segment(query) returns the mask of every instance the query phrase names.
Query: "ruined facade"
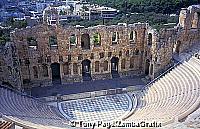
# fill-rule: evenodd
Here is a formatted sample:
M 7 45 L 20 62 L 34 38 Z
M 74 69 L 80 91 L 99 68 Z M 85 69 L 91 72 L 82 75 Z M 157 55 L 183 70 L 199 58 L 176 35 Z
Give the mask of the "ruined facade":
M 118 25 L 106 26 L 102 25 L 86 28 L 78 26 L 79 27 L 62 27 L 58 25 L 50 26 L 46 24 L 39 25 L 31 28 L 18 29 L 11 33 L 12 41 L 15 46 L 18 58 L 21 84 L 25 89 L 31 86 L 43 86 L 55 84 L 62 84 L 92 80 L 107 79 L 128 76 L 145 74 L 151 78 L 154 78 L 161 70 L 166 68 L 171 62 L 174 54 L 178 54 L 188 48 L 193 44 L 200 41 L 200 30 L 199 32 L 200 24 L 200 6 L 192 6 L 186 9 L 183 9 L 180 13 L 179 23 L 176 27 L 167 29 L 161 29 L 159 32 L 153 29 L 146 23 L 138 23 L 126 25 Z

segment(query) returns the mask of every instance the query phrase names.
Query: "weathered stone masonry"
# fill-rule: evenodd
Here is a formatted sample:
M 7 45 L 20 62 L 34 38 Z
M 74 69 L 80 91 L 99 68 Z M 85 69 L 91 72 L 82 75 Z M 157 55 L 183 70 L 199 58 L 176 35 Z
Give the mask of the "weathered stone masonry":
M 62 27 L 58 25 L 50 26 L 46 24 L 39 25 L 31 28 L 19 29 L 15 30 L 11 35 L 14 46 L 15 45 L 20 65 L 21 80 L 24 87 L 29 86 L 35 86 L 50 85 L 53 83 L 62 83 L 62 84 L 74 82 L 79 82 L 85 80 L 94 80 L 135 75 L 144 74 L 152 78 L 161 70 L 171 63 L 172 56 L 181 52 L 193 44 L 199 42 L 200 35 L 199 30 L 200 25 L 199 7 L 194 7 L 192 6 L 187 9 L 183 9 L 180 14 L 179 23 L 176 27 L 168 29 L 163 29 L 158 32 L 145 23 L 138 23 L 126 25 L 98 26 L 86 28 L 82 27 Z

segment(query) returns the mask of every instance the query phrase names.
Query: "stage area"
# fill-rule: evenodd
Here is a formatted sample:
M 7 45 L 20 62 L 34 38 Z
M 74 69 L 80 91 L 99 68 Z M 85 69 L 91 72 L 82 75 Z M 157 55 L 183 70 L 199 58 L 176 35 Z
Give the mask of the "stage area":
M 74 121 L 94 122 L 95 121 L 106 121 L 119 120 L 123 118 L 129 114 L 131 110 L 132 112 L 136 106 L 136 102 L 137 104 L 136 98 L 130 96 L 126 94 L 116 94 L 114 95 L 110 95 L 97 97 L 93 98 L 81 99 L 77 100 L 65 101 L 58 103 L 58 106 L 61 113 L 68 119 Z

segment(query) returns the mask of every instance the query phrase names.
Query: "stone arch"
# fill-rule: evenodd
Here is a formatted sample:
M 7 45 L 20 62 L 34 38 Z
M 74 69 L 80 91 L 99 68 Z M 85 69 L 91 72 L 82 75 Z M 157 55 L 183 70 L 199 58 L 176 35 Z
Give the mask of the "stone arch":
M 95 33 L 93 36 L 93 42 L 95 47 L 101 46 L 101 35 L 99 33 Z
M 27 37 L 27 43 L 29 47 L 30 48 L 37 49 L 38 45 L 36 38 L 32 37 Z
M 90 49 L 90 38 L 89 34 L 85 33 L 86 34 L 82 34 L 81 37 L 81 48 L 84 49 Z
M 10 66 L 8 66 L 9 75 L 12 75 L 13 74 L 12 69 L 12 67 Z
M 192 28 L 198 28 L 199 20 L 200 22 L 200 13 L 196 12 L 194 12 L 192 23 Z
M 78 64 L 77 63 L 73 63 L 73 74 L 76 74 L 74 75 L 78 74 Z
M 180 52 L 181 42 L 182 41 L 178 40 L 175 46 L 175 53 L 179 54 Z
M 43 64 L 42 67 L 42 73 L 43 77 L 48 77 L 49 76 L 48 72 L 48 68 L 47 64 Z
M 113 32 L 112 35 L 112 44 L 117 44 L 117 42 L 119 38 L 119 33 L 117 32 Z
M 119 77 L 118 71 L 118 67 L 119 59 L 118 57 L 112 57 L 111 60 L 111 73 L 113 78 L 118 77 Z
M 131 57 L 130 60 L 130 67 L 131 69 L 134 68 L 134 57 Z
M 129 36 L 129 40 L 132 41 L 134 40 L 134 35 L 135 37 L 134 32 L 135 31 L 131 31 Z
M 152 44 L 152 33 L 149 33 L 148 36 L 148 45 L 151 46 Z
M 67 62 L 63 64 L 63 71 L 64 75 L 69 75 L 70 74 L 70 70 L 69 65 L 71 65 Z
M 53 63 L 51 64 L 52 76 L 52 83 L 55 84 L 60 84 L 61 82 L 60 68 L 60 64 L 58 63 Z
M 87 59 L 86 59 L 82 61 L 82 76 L 84 81 L 88 81 L 91 80 L 91 61 Z
M 149 75 L 150 60 L 148 59 L 147 58 L 145 65 L 145 75 Z
M 153 64 L 151 64 L 150 67 L 150 75 L 153 75 Z
M 38 70 L 36 66 L 33 66 L 33 74 L 34 78 L 38 78 Z
M 95 72 L 99 72 L 99 65 L 100 65 L 99 61 L 95 61 Z
M 134 51 L 134 55 L 139 55 L 140 51 L 136 48 Z
M 138 37 L 137 31 L 134 31 L 135 35 L 135 42 L 137 42 L 137 35 Z
M 136 40 L 137 32 L 135 31 L 131 31 L 129 35 L 129 40 L 131 44 L 134 44 Z
M 125 69 L 126 67 L 126 59 L 125 58 L 121 60 L 121 69 Z
M 75 34 L 71 34 L 69 38 L 70 47 L 75 47 L 77 43 L 76 35 Z
M 57 36 L 53 35 L 54 36 L 49 36 L 49 41 L 50 49 L 58 49 Z
M 108 71 L 108 61 L 106 59 L 103 63 L 103 67 L 104 71 Z

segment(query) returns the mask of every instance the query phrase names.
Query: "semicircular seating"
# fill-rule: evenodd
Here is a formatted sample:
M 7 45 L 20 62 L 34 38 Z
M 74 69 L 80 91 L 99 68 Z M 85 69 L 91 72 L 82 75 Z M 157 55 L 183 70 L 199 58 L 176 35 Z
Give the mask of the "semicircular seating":
M 137 94 L 133 94 L 132 101 L 130 101 L 129 97 L 125 94 L 114 96 L 105 96 L 109 102 L 104 101 L 106 100 L 101 98 L 93 98 L 90 102 L 88 98 L 84 101 L 88 104 L 92 104 L 91 102 L 97 103 L 101 104 L 99 106 L 95 106 L 96 108 L 90 110 L 94 110 L 98 115 L 92 120 L 98 120 L 103 110 L 101 110 L 102 106 L 105 102 L 109 105 L 111 101 L 118 103 L 116 109 L 121 112 L 116 112 L 118 113 L 125 114 L 123 118 L 128 121 L 140 122 L 142 121 L 149 122 L 153 122 L 155 121 L 164 125 L 184 118 L 194 111 L 198 107 L 200 103 L 200 60 L 195 57 L 191 57 L 188 61 L 185 61 L 177 66 L 173 69 L 140 92 L 138 90 Z M 30 97 L 24 96 L 20 93 L 14 92 L 3 87 L 0 87 L 0 113 L 4 117 L 18 123 L 32 127 L 46 129 L 52 128 L 53 129 L 72 128 L 68 125 L 69 121 L 61 116 L 57 108 L 49 106 Z M 67 106 L 61 103 L 62 108 L 66 111 L 71 108 L 77 108 L 77 103 L 73 106 L 69 102 Z M 108 118 L 113 117 L 117 117 L 121 116 L 118 114 L 114 111 L 112 115 L 101 119 L 102 120 L 108 121 L 107 117 Z M 133 106 L 135 101 L 137 97 L 137 106 Z M 84 116 L 83 112 L 78 112 L 81 113 L 80 117 Z M 200 115 L 195 115 L 198 120 Z M 131 104 L 134 110 L 130 110 Z M 103 112 L 105 115 L 107 110 L 104 109 L 105 112 Z M 79 101 L 83 104 L 82 100 L 76 100 Z M 115 108 L 111 108 L 109 109 L 115 110 Z M 89 116 L 87 120 L 91 120 Z M 81 107 L 80 111 L 84 110 Z M 80 107 L 83 105 L 78 105 Z
M 142 92 L 137 92 L 138 102 L 138 104 L 136 108 L 134 113 L 128 118 L 125 120 L 129 121 L 140 122 L 144 120 L 146 121 L 144 122 L 153 122 L 155 121 L 164 125 L 171 122 L 185 118 L 187 116 L 197 108 L 200 103 L 200 61 L 198 61 L 194 56 L 187 61 L 184 61 L 184 62 L 177 66 L 165 75 L 155 82 L 149 86 L 145 88 Z
M 22 94 L 14 92 L 3 87 L 0 87 L 0 112 L 2 115 L 2 117 L 21 124 L 23 125 L 23 124 L 30 127 L 44 128 L 54 128 L 52 127 L 64 128 L 69 127 L 67 120 L 62 117 L 59 113 L 57 109 L 57 108 L 49 106 L 39 101 L 29 97 L 25 96 L 22 95 Z

